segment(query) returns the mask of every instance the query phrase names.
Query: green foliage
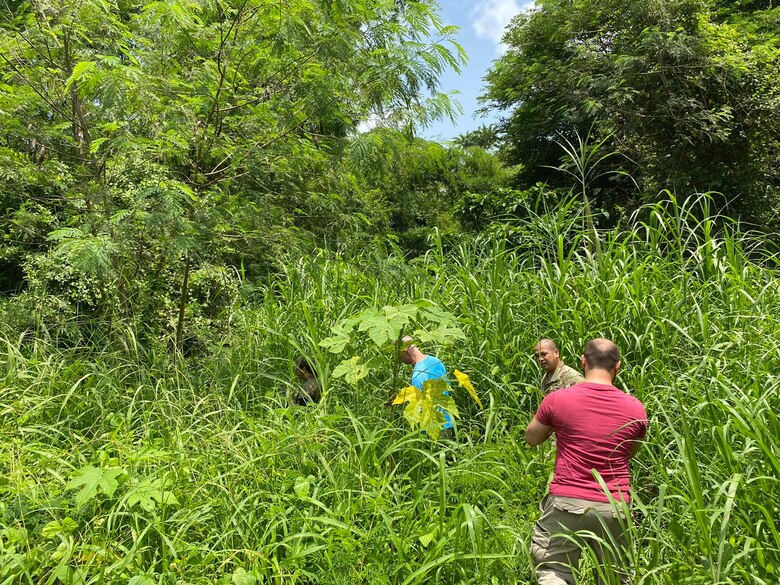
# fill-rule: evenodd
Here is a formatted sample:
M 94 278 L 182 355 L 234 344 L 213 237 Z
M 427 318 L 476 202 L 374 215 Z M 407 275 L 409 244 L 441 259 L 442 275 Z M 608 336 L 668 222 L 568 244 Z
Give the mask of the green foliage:
M 384 202 L 388 225 L 405 250 L 418 255 L 429 249 L 431 237 L 435 236 L 452 244 L 460 238 L 463 222 L 454 212 L 460 201 L 473 193 L 482 194 L 504 186 L 508 176 L 496 156 L 479 147 L 473 146 L 465 148 L 459 146 L 445 147 L 437 143 L 417 138 L 410 139 L 400 133 L 383 129 L 376 129 L 357 138 L 349 145 L 349 160 L 357 172 L 360 183 Z
M 393 372 L 393 387 L 398 376 L 398 353 L 403 347 L 402 337 L 408 334 L 423 342 L 447 345 L 464 338 L 464 333 L 458 325 L 454 315 L 441 309 L 430 301 L 421 299 L 402 305 L 389 305 L 379 309 L 370 307 L 333 325 L 331 330 L 334 335 L 320 340 L 319 345 L 334 354 L 340 354 L 350 347 L 359 354 L 342 360 L 333 372 L 334 377 L 344 377 L 348 383 L 355 384 L 367 377 L 372 370 L 383 368 Z M 367 337 L 372 343 L 367 347 L 363 339 Z
M 79 491 L 75 497 L 75 502 L 78 508 L 82 507 L 99 493 L 112 497 L 119 484 L 118 478 L 123 472 L 122 468 L 112 467 L 105 469 L 99 469 L 92 466 L 86 466 L 78 471 L 72 480 L 66 485 L 66 489 Z
M 623 366 L 616 384 L 642 399 L 653 422 L 645 445 L 632 467 L 635 548 L 629 551 L 638 584 L 775 581 L 780 552 L 776 523 L 780 477 L 776 330 L 780 305 L 776 258 L 762 239 L 741 233 L 735 223 L 707 214 L 707 200 L 668 200 L 643 209 L 630 230 L 600 233 L 598 255 L 578 244 L 584 238 L 579 217 L 547 215 L 522 227 L 537 247 L 521 254 L 483 238 L 446 256 L 433 252 L 413 263 L 372 250 L 348 258 L 324 253 L 292 263 L 235 307 L 222 343 L 207 354 L 184 357 L 174 365 L 129 329 L 121 351 L 97 338 L 78 346 L 56 345 L 39 331 L 3 339 L 0 361 L 0 578 L 8 583 L 89 582 L 97 584 L 181 581 L 194 584 L 248 582 L 408 583 L 507 583 L 532 579 L 528 543 L 554 460 L 554 448 L 524 448 L 519 433 L 537 407 L 539 371 L 531 350 L 540 335 L 555 335 L 567 361 L 594 335 L 607 335 L 621 346 Z M 350 315 L 390 321 L 417 306 L 403 330 L 437 330 L 434 307 L 409 300 L 432 297 L 442 312 L 450 313 L 464 337 L 441 349 L 440 358 L 471 372 L 485 410 L 457 397 L 459 442 L 436 443 L 409 429 L 399 412 L 383 408 L 365 388 L 387 386 L 387 369 L 374 369 L 354 387 L 332 374 L 341 358 L 317 343 Z M 323 389 L 323 401 L 313 409 L 286 408 L 281 401 L 292 381 L 292 360 L 301 353 L 311 357 Z M 356 320 L 347 324 L 347 355 L 374 356 L 383 353 Z M 95 490 L 80 508 L 75 498 L 90 485 Z M 431 314 L 428 327 L 417 325 L 425 309 Z
M 165 488 L 168 482 L 163 478 L 156 478 L 146 477 L 130 489 L 126 495 L 127 506 L 131 508 L 137 505 L 147 512 L 151 512 L 161 506 L 174 506 L 179 504 L 179 502 L 173 493 Z
M 344 377 L 346 382 L 350 384 L 355 384 L 367 376 L 369 372 L 369 368 L 367 364 L 361 362 L 361 358 L 358 356 L 353 356 L 353 357 L 343 361 L 333 370 L 333 377 Z
M 629 550 L 639 583 L 775 583 L 780 564 L 777 343 L 779 304 L 776 255 L 720 212 L 725 200 L 761 224 L 771 224 L 777 192 L 777 9 L 763 1 L 722 3 L 544 2 L 508 30 L 509 50 L 490 73 L 489 100 L 515 110 L 500 128 L 485 128 L 447 148 L 414 137 L 415 127 L 457 110 L 449 96 L 436 93 L 438 76 L 465 57 L 430 2 L 344 1 L 269 3 L 260 0 L 132 3 L 123 0 L 58 2 L 4 2 L 0 15 L 0 322 L 0 583 L 227 583 L 509 583 L 530 578 L 529 536 L 552 464 L 553 449 L 523 449 L 517 434 L 536 408 L 538 372 L 530 351 L 539 336 L 555 336 L 568 356 L 597 334 L 612 337 L 622 349 L 624 365 L 618 383 L 644 400 L 655 423 L 634 469 L 637 548 Z M 473 373 L 481 398 L 459 369 L 454 376 L 477 403 L 459 401 L 442 380 L 402 391 L 406 420 L 435 439 L 442 423 L 439 406 L 459 416 L 459 442 L 432 446 L 381 404 L 401 386 L 397 356 L 404 334 L 441 349 L 440 357 Z M 317 368 L 324 400 L 308 410 L 284 407 L 295 357 L 305 354 Z M 538 174 L 542 164 L 573 173 L 581 198 L 566 199 L 559 172 Z M 687 192 L 712 186 L 724 193 L 682 202 L 661 187 Z M 658 203 L 638 208 L 636 189 L 619 171 L 630 172 Z M 508 172 L 490 152 L 496 131 L 507 141 L 502 155 L 517 167 Z M 597 201 L 593 226 L 583 233 L 584 194 Z M 623 231 L 598 231 L 600 219 L 622 225 Z M 393 241 L 420 255 L 408 263 Z M 356 135 L 368 119 L 385 127 Z M 462 237 L 463 228 L 485 232 L 470 241 Z M 559 165 L 562 144 L 568 149 L 570 166 Z
M 74 532 L 78 527 L 75 521 L 68 517 L 67 517 L 62 520 L 54 520 L 48 523 L 42 530 L 41 535 L 46 538 L 50 538 L 62 535 L 66 536 Z
M 262 1 L 150 2 L 138 8 L 120 0 L 91 0 L 75 3 L 6 3 L 0 10 L 0 60 L 4 63 L 0 99 L 0 209 L 5 220 L 0 224 L 0 290 L 12 294 L 25 287 L 34 295 L 55 294 L 92 321 L 92 327 L 144 324 L 151 337 L 165 337 L 181 350 L 187 338 L 204 344 L 204 330 L 235 293 L 232 274 L 257 280 L 319 244 L 344 249 L 363 244 L 385 228 L 383 207 L 357 181 L 343 154 L 360 124 L 372 117 L 410 131 L 454 110 L 448 97 L 438 93 L 438 76 L 447 69 L 458 69 L 465 56 L 453 39 L 455 30 L 442 24 L 433 2 L 384 2 L 290 3 L 282 9 Z M 198 314 L 204 294 L 212 306 Z
M 560 185 L 560 178 L 546 169 L 558 166 L 560 137 L 573 143 L 592 129 L 596 143 L 603 143 L 602 152 L 620 152 L 625 158 L 613 158 L 601 171 L 617 170 L 635 177 L 643 193 L 652 197 L 666 187 L 679 195 L 710 190 L 723 193 L 715 202 L 718 208 L 766 228 L 774 225 L 780 177 L 778 171 L 780 72 L 778 68 L 778 31 L 752 24 L 777 11 L 748 8 L 749 18 L 738 16 L 745 6 L 718 4 L 718 16 L 713 3 L 677 0 L 660 4 L 596 0 L 574 3 L 551 0 L 515 18 L 505 35 L 509 51 L 495 63 L 488 75 L 487 103 L 510 112 L 501 128 L 505 136 L 503 154 L 508 162 L 522 165 L 519 182 L 522 187 L 541 181 Z M 617 204 L 636 208 L 638 203 L 633 183 L 608 173 L 592 184 L 596 207 L 609 210 Z
M 455 138 L 454 143 L 463 148 L 476 147 L 486 150 L 494 149 L 499 143 L 499 130 L 495 124 L 481 126 L 475 130 L 462 134 Z

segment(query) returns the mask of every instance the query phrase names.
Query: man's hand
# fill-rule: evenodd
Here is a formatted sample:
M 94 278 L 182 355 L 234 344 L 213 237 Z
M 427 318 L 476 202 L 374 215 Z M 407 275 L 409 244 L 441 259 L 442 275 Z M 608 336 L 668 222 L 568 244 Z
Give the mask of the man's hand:
M 526 441 L 531 446 L 536 446 L 541 444 L 549 438 L 553 431 L 553 427 L 542 424 L 534 417 L 527 427 L 526 430 Z

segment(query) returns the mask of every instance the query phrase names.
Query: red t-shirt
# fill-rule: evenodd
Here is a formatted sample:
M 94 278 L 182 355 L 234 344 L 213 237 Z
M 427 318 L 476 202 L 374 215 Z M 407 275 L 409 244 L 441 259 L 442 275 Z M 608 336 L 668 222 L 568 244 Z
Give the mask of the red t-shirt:
M 629 466 L 630 450 L 634 442 L 643 438 L 647 429 L 647 417 L 642 402 L 611 385 L 583 382 L 554 392 L 544 398 L 535 416 L 539 423 L 554 427 L 557 449 L 554 477 L 549 489 L 551 495 L 605 502 L 610 501 L 593 475 L 592 470 L 598 471 L 615 500 L 628 502 L 630 498 Z

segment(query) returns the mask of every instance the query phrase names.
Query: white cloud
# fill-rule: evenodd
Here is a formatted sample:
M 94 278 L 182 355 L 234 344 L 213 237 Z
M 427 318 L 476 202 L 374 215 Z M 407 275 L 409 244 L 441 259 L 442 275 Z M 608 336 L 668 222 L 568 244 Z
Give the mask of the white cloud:
M 534 6 L 534 0 L 480 0 L 474 8 L 472 14 L 474 18 L 473 25 L 476 35 L 480 38 L 491 40 L 498 48 L 501 44 L 501 39 L 507 26 L 512 18 L 521 11 L 528 10 Z

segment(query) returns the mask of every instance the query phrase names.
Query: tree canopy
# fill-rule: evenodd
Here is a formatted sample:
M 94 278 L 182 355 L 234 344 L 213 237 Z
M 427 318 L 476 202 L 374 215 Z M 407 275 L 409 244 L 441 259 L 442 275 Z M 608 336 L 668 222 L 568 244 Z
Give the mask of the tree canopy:
M 205 270 L 220 282 L 233 273 L 260 275 L 277 257 L 310 240 L 347 245 L 373 233 L 364 218 L 382 210 L 354 182 L 347 146 L 361 124 L 371 119 L 410 133 L 438 117 L 451 115 L 457 105 L 438 89 L 438 77 L 446 68 L 458 69 L 466 56 L 454 39 L 455 28 L 443 25 L 432 0 L 409 2 L 380 0 L 298 1 L 281 4 L 252 0 L 160 1 L 141 5 L 123 0 L 87 0 L 79 2 L 5 2 L 0 9 L 0 57 L 4 72 L 0 82 L 0 184 L 2 289 L 12 293 L 30 287 L 62 296 L 82 311 L 149 322 L 176 322 L 179 337 L 193 272 Z
M 561 182 L 554 170 L 563 154 L 558 143 L 591 133 L 597 141 L 608 137 L 602 148 L 624 155 L 612 158 L 608 167 L 622 169 L 636 178 L 641 198 L 632 182 L 607 177 L 597 186 L 598 200 L 605 207 L 635 203 L 667 188 L 682 195 L 710 190 L 720 192 L 719 206 L 764 227 L 773 226 L 780 188 L 780 58 L 779 9 L 766 2 L 713 3 L 701 0 L 674 0 L 667 2 L 596 0 L 544 0 L 533 10 L 515 17 L 503 38 L 509 49 L 488 72 L 487 105 L 508 112 L 499 129 L 505 133 L 503 155 L 509 164 L 522 164 L 521 187 L 540 181 Z

